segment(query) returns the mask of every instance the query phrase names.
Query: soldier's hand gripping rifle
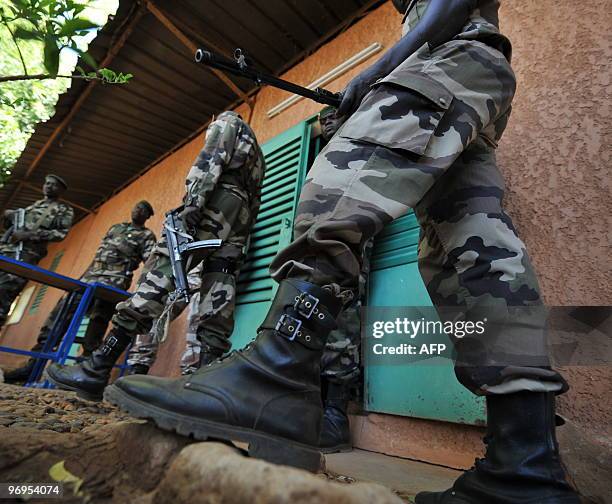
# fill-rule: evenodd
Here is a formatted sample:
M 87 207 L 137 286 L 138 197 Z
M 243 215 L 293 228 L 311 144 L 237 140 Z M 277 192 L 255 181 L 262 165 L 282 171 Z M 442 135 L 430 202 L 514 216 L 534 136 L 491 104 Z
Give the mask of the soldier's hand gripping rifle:
M 189 287 L 187 279 L 187 271 L 189 259 L 189 254 L 197 250 L 211 248 L 218 248 L 222 245 L 222 240 L 218 239 L 195 241 L 193 237 L 189 234 L 182 221 L 179 216 L 180 208 L 167 213 L 164 225 L 173 275 L 175 283 L 175 290 L 172 295 L 173 301 L 184 299 L 185 303 L 189 303 Z
M 342 100 L 342 93 L 334 93 L 322 88 L 310 89 L 259 71 L 251 67 L 243 51 L 239 48 L 234 51 L 234 61 L 231 60 L 215 53 L 201 49 L 196 50 L 195 61 L 217 69 L 223 71 L 252 80 L 259 85 L 266 84 L 310 99 L 322 104 L 328 105 L 338 108 Z
M 11 216 L 12 224 L 6 231 L 2 237 L 0 241 L 2 243 L 11 243 L 11 238 L 14 232 L 24 230 L 25 226 L 25 209 L 21 208 L 14 211 Z M 22 260 L 23 250 L 24 246 L 23 241 L 17 243 L 15 250 L 15 260 Z

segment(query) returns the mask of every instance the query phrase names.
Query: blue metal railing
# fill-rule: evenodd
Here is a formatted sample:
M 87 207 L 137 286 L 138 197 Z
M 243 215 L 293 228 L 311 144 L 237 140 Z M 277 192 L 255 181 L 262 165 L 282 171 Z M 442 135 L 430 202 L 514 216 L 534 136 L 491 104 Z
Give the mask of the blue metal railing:
M 130 296 L 128 292 L 98 283 L 89 284 L 45 269 L 4 256 L 0 254 L 0 270 L 40 283 L 66 291 L 68 296 L 56 318 L 41 351 L 26 350 L 4 346 L 0 346 L 0 352 L 4 352 L 27 356 L 37 359 L 25 386 L 47 388 L 53 388 L 52 384 L 46 380 L 40 381 L 46 364 L 50 360 L 64 365 L 68 359 L 76 359 L 69 354 L 83 320 L 94 299 L 101 299 L 110 302 L 119 302 Z M 64 320 L 69 307 L 78 300 L 78 304 L 75 312 L 64 334 L 63 335 Z M 127 368 L 127 352 L 126 358 L 122 364 L 117 366 L 122 376 Z

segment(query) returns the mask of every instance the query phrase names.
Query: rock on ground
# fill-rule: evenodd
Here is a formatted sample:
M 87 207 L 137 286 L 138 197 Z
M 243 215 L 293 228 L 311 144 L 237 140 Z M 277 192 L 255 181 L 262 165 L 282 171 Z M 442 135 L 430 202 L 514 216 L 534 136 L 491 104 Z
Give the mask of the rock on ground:
M 170 502 L 178 504 L 209 503 L 217 503 L 236 504 L 240 503 L 261 504 L 271 503 L 280 504 L 318 504 L 323 503 L 346 504 L 401 504 L 402 500 L 386 488 L 378 484 L 366 483 L 340 484 L 298 469 L 270 464 L 263 461 L 245 457 L 235 448 L 219 443 L 208 442 L 193 444 L 185 448 L 174 460 L 161 483 L 151 497 L 151 504 L 164 504 Z

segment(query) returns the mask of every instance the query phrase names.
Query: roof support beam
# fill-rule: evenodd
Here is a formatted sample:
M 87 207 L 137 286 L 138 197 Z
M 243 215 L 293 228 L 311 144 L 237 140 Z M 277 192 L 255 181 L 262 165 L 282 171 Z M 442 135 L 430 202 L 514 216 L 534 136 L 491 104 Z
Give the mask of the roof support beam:
M 144 0 L 144 3 L 149 11 L 191 52 L 191 56 L 194 57 L 198 46 L 177 27 L 151 0 Z M 209 69 L 229 88 L 239 97 L 242 99 L 249 109 L 249 120 L 252 115 L 253 109 L 252 105 L 247 94 L 240 89 L 226 74 L 219 70 L 211 68 Z M 207 42 L 207 45 L 214 46 L 214 45 Z
M 2 212 L 10 205 L 26 182 L 60 134 L 69 124 L 97 85 L 98 80 L 94 80 L 89 82 L 83 91 L 75 102 L 67 115 L 55 129 L 28 167 L 24 175 L 23 179 L 19 181 L 15 190 L 3 205 Z M 139 7 L 134 14 L 123 31 L 118 38 L 109 49 L 103 60 L 99 63 L 99 67 L 103 68 L 109 64 L 123 46 L 141 17 L 146 13 L 146 9 Z M 91 210 L 86 209 L 75 204 L 72 204 L 76 207 L 91 212 Z

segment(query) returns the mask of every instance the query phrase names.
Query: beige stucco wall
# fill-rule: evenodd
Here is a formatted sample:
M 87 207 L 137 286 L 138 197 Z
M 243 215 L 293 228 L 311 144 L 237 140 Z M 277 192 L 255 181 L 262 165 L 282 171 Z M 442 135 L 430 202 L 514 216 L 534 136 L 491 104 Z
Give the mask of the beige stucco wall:
M 612 275 L 610 255 L 610 235 L 612 214 L 610 140 L 612 133 L 610 120 L 612 47 L 610 43 L 611 19 L 609 2 L 602 0 L 577 2 L 546 0 L 513 0 L 504 2 L 501 14 L 503 27 L 512 39 L 515 51 L 513 62 L 519 85 L 512 118 L 499 150 L 499 159 L 508 187 L 507 206 L 530 253 L 539 276 L 546 303 L 553 305 L 612 305 Z M 561 412 L 584 426 L 612 435 L 612 367 L 581 367 L 564 370 L 573 389 L 560 398 Z
M 582 2 L 543 0 L 514 0 L 502 2 L 502 29 L 511 37 L 515 47 L 514 65 L 519 83 L 513 116 L 499 150 L 499 163 L 508 184 L 507 206 L 530 252 L 539 275 L 546 301 L 550 304 L 611 304 L 611 277 L 608 252 L 611 208 L 609 183 L 610 175 L 610 29 L 609 3 L 605 0 L 586 0 Z M 100 239 L 111 224 L 128 218 L 130 206 L 146 197 L 158 211 L 149 226 L 158 233 L 163 212 L 179 203 L 183 189 L 183 179 L 202 142 L 199 136 L 156 166 L 100 208 L 97 214 L 79 222 L 64 242 L 51 246 L 49 255 L 41 264 L 47 266 L 56 251 L 65 249 L 66 253 L 59 267 L 61 273 L 77 277 L 88 264 Z M 400 35 L 399 16 L 388 2 L 291 69 L 284 77 L 305 85 L 371 43 L 380 41 L 387 49 Z M 611 392 L 610 368 L 599 369 L 582 368 L 567 370 L 574 389 L 562 399 L 562 411 L 582 424 L 602 429 L 612 424 L 612 410 L 605 400 Z M 265 112 L 286 97 L 285 93 L 268 87 L 259 92 L 251 123 L 262 143 L 319 110 L 319 105 L 304 99 L 271 121 L 266 118 Z M 26 347 L 32 343 L 43 318 L 61 293 L 49 291 L 38 314 L 26 316 L 21 325 L 6 330 L 2 343 Z M 158 374 L 176 374 L 178 360 L 183 344 L 184 319 L 173 324 L 170 337 L 154 370 Z M 327 86 L 340 91 L 360 67 Z M 16 358 L 0 354 L 0 364 L 14 363 Z

